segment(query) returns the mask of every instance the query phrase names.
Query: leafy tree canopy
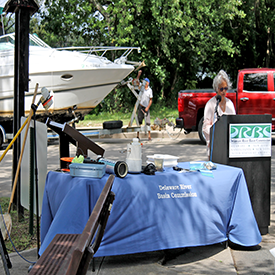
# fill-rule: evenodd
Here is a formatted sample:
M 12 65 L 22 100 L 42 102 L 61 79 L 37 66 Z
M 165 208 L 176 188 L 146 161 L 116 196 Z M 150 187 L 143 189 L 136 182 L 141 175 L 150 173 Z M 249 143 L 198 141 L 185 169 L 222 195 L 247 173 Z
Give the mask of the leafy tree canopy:
M 143 70 L 143 77 L 148 76 L 151 80 L 154 92 L 154 100 L 165 99 L 166 104 L 176 103 L 177 93 L 181 89 L 201 87 L 203 76 L 207 75 L 211 77 L 222 68 L 226 70 L 234 82 L 238 69 L 245 67 L 269 66 L 275 63 L 273 50 L 275 19 L 275 5 L 273 0 L 168 0 L 153 0 L 149 1 L 141 0 L 112 0 L 91 0 L 87 1 L 77 0 L 45 0 L 44 7 L 39 13 L 40 19 L 36 31 L 50 46 L 91 45 L 140 46 L 141 50 L 139 55 L 131 54 L 131 60 L 144 60 L 147 66 Z

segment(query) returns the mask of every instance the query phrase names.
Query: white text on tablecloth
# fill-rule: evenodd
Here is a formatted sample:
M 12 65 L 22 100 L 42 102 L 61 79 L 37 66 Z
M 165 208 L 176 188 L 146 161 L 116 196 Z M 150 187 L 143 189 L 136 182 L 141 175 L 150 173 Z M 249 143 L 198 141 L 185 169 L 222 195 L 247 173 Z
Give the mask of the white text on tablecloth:
M 162 191 L 166 191 L 168 192 L 162 193 L 157 193 L 158 200 L 159 199 L 175 199 L 184 198 L 197 197 L 197 193 L 193 192 L 180 192 L 182 190 L 191 190 L 192 188 L 192 186 L 190 185 L 180 184 L 178 185 L 159 185 L 159 190 Z M 169 194 L 168 191 L 172 191 Z M 179 192 L 175 192 L 175 191 L 179 191 Z

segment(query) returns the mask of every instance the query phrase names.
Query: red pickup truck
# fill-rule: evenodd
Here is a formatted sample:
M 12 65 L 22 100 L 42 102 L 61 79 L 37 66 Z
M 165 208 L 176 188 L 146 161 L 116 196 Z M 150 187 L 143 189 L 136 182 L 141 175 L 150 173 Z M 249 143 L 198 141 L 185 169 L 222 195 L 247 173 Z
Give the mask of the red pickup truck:
M 228 91 L 226 97 L 230 98 L 234 104 L 237 114 L 272 114 L 272 132 L 275 133 L 275 94 L 274 89 L 275 69 L 265 68 L 257 68 L 255 69 L 248 69 L 238 70 L 237 89 L 231 90 Z M 176 127 L 184 129 L 186 134 L 192 131 L 197 131 L 202 142 L 205 143 L 205 139 L 202 130 L 204 111 L 205 106 L 208 100 L 216 94 L 213 89 L 202 89 L 198 90 L 181 90 L 178 94 L 178 104 L 179 118 L 176 119 Z

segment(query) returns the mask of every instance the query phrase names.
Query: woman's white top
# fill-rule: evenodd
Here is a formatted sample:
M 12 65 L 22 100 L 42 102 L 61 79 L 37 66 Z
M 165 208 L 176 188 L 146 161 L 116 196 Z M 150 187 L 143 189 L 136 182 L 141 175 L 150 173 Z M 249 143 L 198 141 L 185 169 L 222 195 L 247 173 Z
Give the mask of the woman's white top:
M 203 128 L 202 128 L 206 141 L 207 149 L 207 153 L 209 157 L 210 151 L 210 129 L 212 126 L 217 120 L 217 116 L 215 112 L 215 110 L 217 102 L 216 96 L 215 96 L 209 100 L 206 105 L 204 111 L 204 115 Z M 224 113 L 220 107 L 219 104 L 217 110 L 220 117 L 224 114 L 229 115 L 235 115 L 236 113 L 235 108 L 233 102 L 229 99 L 225 97 L 226 103 L 226 107 Z

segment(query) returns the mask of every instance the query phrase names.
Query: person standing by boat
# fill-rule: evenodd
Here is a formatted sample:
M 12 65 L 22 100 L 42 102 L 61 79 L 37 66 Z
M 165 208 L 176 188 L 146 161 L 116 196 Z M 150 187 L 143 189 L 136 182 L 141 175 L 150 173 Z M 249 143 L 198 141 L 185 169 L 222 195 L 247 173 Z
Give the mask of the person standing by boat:
M 153 92 L 151 88 L 149 86 L 150 82 L 151 81 L 147 78 L 144 79 L 145 83 L 144 90 L 141 96 L 140 105 L 139 103 L 138 110 L 138 119 L 140 126 L 142 123 L 144 118 L 145 122 L 145 127 L 146 125 L 150 126 L 150 108 L 152 104 L 153 98 Z M 148 131 L 148 140 L 150 141 L 152 140 L 151 135 L 151 131 Z M 139 138 L 139 132 L 137 132 L 137 138 Z

